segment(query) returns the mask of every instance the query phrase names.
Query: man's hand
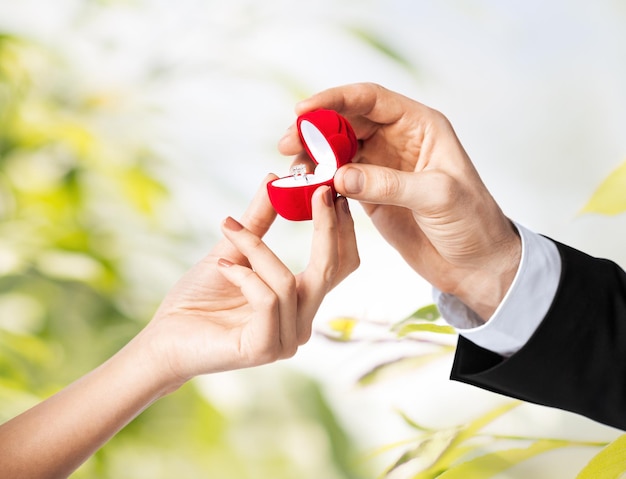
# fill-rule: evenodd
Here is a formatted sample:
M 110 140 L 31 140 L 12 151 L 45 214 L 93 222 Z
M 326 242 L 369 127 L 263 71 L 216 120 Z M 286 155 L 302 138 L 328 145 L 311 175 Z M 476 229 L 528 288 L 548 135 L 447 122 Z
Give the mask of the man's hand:
M 501 210 L 484 185 L 447 119 L 440 113 L 406 97 L 374 84 L 354 84 L 327 90 L 299 103 L 296 108 L 297 115 L 320 108 L 334 109 L 350 121 L 360 141 L 360 147 L 353 163 L 339 169 L 335 178 L 336 189 L 342 195 L 359 200 L 376 227 L 387 241 L 396 248 L 411 267 L 429 282 L 444 292 L 454 294 L 485 320 L 491 316 L 506 293 L 517 271 L 521 254 L 521 243 L 515 228 Z M 294 128 L 290 128 L 278 145 L 282 154 L 297 155 L 303 150 Z

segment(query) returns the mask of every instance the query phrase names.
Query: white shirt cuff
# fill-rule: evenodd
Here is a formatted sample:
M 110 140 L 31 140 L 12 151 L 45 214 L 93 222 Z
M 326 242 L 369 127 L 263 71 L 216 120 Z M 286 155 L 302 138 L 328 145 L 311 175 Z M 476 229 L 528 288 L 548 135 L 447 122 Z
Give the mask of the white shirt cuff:
M 522 256 L 516 276 L 502 301 L 492 316 L 484 323 L 477 315 L 456 297 L 433 288 L 434 299 L 444 319 L 457 330 L 459 334 L 481 347 L 506 357 L 511 356 L 522 348 L 534 333 L 547 313 L 552 303 L 559 283 L 561 270 L 561 259 L 555 244 L 548 239 L 516 224 L 522 243 Z

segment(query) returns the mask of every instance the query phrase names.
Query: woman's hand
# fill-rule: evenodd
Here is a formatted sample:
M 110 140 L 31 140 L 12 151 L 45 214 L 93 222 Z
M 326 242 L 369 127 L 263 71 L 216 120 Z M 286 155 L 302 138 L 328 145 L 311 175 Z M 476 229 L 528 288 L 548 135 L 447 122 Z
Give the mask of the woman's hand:
M 521 253 L 521 243 L 516 231 L 485 187 L 449 122 L 442 114 L 415 101 L 374 84 L 354 84 L 327 90 L 299 103 L 296 108 L 297 115 L 320 108 L 334 109 L 350 121 L 360 141 L 360 147 L 354 162 L 339 169 L 335 178 L 335 187 L 340 194 L 359 200 L 377 228 L 389 243 L 396 248 L 411 267 L 432 284 L 444 292 L 453 293 L 485 319 L 491 315 L 506 292 L 516 273 Z M 302 147 L 293 126 L 279 143 L 280 152 L 289 155 L 301 154 Z
M 319 188 L 313 198 L 314 234 L 310 263 L 304 272 L 295 277 L 261 240 L 276 216 L 268 201 L 265 182 L 239 223 L 229 217 L 223 224 L 224 239 L 201 261 L 186 273 L 166 297 L 150 323 L 133 340 L 107 361 L 53 396 L 0 426 L 0 477 L 60 479 L 67 477 L 93 453 L 145 408 L 195 375 L 258 365 L 291 356 L 310 336 L 312 320 L 325 294 L 359 265 L 352 220 L 344 197 L 334 202 L 327 187 Z
M 172 388 L 196 375 L 259 365 L 292 356 L 299 346 L 309 339 L 313 319 L 325 295 L 359 265 L 352 219 L 345 198 L 334 199 L 328 186 L 317 188 L 312 200 L 314 229 L 310 261 L 306 269 L 296 276 L 292 273 L 261 239 L 276 216 L 267 198 L 266 183 L 275 176 L 268 176 L 240 223 L 229 217 L 222 224 L 224 239 L 203 259 L 184 275 L 166 297 L 151 322 L 136 339 L 136 343 L 150 352 L 161 371 L 168 371 L 167 378 Z

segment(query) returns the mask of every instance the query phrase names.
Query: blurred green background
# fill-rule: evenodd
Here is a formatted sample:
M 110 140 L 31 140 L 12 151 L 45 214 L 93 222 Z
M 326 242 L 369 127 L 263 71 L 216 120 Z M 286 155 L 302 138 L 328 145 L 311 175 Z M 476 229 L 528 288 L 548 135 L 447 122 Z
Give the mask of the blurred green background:
M 176 252 L 191 240 L 167 225 L 168 188 L 153 170 L 162 161 L 147 141 L 123 126 L 130 120 L 116 110 L 115 100 L 100 92 L 81 91 L 81 81 L 62 57 L 39 43 L 7 33 L 0 37 L 0 157 L 1 177 L 0 268 L 0 419 L 4 421 L 75 379 L 108 358 L 137 332 L 158 303 L 162 289 L 149 270 L 142 269 L 133 280 L 128 257 L 139 253 L 152 263 L 151 268 L 181 269 Z M 301 374 L 284 372 L 271 379 L 272 389 L 267 391 L 267 381 L 254 381 L 249 392 L 258 400 L 230 415 L 217 410 L 193 384 L 158 403 L 119 434 L 74 476 L 91 478 L 246 477 L 362 477 L 353 447 L 315 382 Z
M 274 144 L 293 120 L 293 103 L 323 88 L 356 81 L 375 81 L 438 108 L 449 116 L 491 190 L 509 215 L 537 230 L 590 252 L 624 262 L 624 218 L 575 217 L 598 184 L 626 155 L 626 29 L 626 10 L 621 2 L 515 2 L 504 7 L 497 2 L 322 1 L 308 4 L 275 0 L 265 2 L 66 0 L 54 2 L 0 0 L 0 420 L 4 421 L 61 388 L 114 353 L 146 323 L 170 285 L 217 240 L 219 220 L 240 213 L 266 172 L 286 172 L 289 160 L 278 156 Z M 365 390 L 353 386 L 360 375 L 403 351 L 429 351 L 425 344 L 392 341 L 359 329 L 364 341 L 340 345 L 317 333 L 294 360 L 254 370 L 201 378 L 147 410 L 74 475 L 78 478 L 155 478 L 188 477 L 251 478 L 371 478 L 382 472 L 385 454 L 369 457 L 370 450 L 411 435 L 395 412 L 397 407 L 436 427 L 458 423 L 501 402 L 488 393 L 447 381 L 450 355 L 414 375 Z M 333 292 L 318 315 L 316 332 L 328 333 L 327 320 L 344 315 L 355 316 L 376 327 L 395 322 L 430 301 L 430 291 L 374 233 L 357 205 L 353 205 L 363 263 L 360 271 Z M 506 429 L 533 435 L 612 439 L 616 433 L 565 413 L 529 407 L 516 409 Z M 267 240 L 294 270 L 307 261 L 310 226 L 279 220 Z M 575 457 L 560 455 L 531 469 L 532 477 L 572 477 L 562 469 L 579 470 L 595 452 L 578 450 Z M 511 477 L 531 477 L 526 469 Z

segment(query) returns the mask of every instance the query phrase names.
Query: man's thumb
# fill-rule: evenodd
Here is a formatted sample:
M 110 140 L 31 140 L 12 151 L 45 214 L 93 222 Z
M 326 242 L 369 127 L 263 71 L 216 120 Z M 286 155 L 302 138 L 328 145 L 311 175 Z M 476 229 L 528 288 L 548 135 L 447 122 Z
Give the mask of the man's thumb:
M 414 200 L 411 196 L 406 194 L 407 189 L 412 190 L 407 182 L 411 183 L 411 175 L 394 169 L 374 165 L 358 164 L 350 164 L 342 167 L 337 171 L 334 181 L 337 192 L 344 196 L 365 202 L 371 203 L 411 207 Z

